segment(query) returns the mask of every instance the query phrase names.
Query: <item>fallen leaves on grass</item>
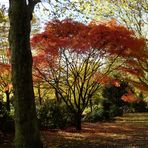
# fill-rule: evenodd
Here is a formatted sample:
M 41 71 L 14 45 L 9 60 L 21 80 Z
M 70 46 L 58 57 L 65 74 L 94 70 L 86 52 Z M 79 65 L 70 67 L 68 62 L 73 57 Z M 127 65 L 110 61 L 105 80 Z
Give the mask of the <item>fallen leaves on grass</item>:
M 64 130 L 60 130 L 55 132 L 50 131 L 42 131 L 42 134 L 44 138 L 45 138 L 47 142 L 49 147 L 54 148 L 60 148 L 60 147 L 64 148 L 68 147 L 72 148 L 77 147 L 77 148 L 82 147 L 93 148 L 91 147 L 111 146 L 143 146 L 143 147 L 148 145 L 148 126 L 136 125 L 132 124 L 114 123 L 84 123 L 82 127 L 82 131 L 78 132 L 72 127 Z

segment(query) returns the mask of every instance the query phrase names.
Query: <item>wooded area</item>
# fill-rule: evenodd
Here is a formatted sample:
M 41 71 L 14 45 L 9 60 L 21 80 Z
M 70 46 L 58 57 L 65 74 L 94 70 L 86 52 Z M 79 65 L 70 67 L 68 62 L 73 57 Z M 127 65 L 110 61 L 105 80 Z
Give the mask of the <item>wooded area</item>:
M 15 145 L 16 148 L 32 148 L 53 147 L 47 144 L 50 140 L 50 136 L 44 136 L 54 130 L 66 132 L 66 130 L 71 130 L 75 133 L 82 133 L 89 132 L 85 129 L 90 128 L 90 131 L 97 128 L 98 124 L 103 125 L 107 123 L 115 124 L 119 131 L 121 127 L 115 121 L 120 117 L 124 117 L 128 113 L 132 113 L 134 119 L 139 117 L 138 112 L 144 117 L 139 120 L 139 124 L 135 124 L 137 120 L 133 120 L 133 125 L 129 125 L 129 128 L 138 127 L 144 122 L 143 129 L 147 129 L 148 120 L 142 120 L 147 117 L 148 107 L 148 53 L 147 46 L 148 36 L 147 32 L 148 24 L 148 4 L 147 0 L 126 0 L 122 1 L 106 0 L 98 0 L 90 1 L 77 0 L 61 1 L 62 0 L 43 2 L 36 0 L 14 0 L 16 1 L 9 0 L 9 10 L 6 5 L 0 4 L 0 105 L 0 146 L 4 147 L 6 137 L 4 135 L 8 135 L 9 142 L 6 142 L 10 147 Z M 146 146 L 145 140 L 143 143 L 140 142 L 133 146 Z M 43 21 L 46 17 L 48 13 L 48 18 L 43 28 Z M 107 141 L 101 146 L 111 146 Z M 48 3 L 49 8 L 45 8 L 44 4 Z M 38 10 L 41 12 L 40 16 L 36 14 Z M 13 139 L 15 133 L 15 139 L 13 143 Z M 134 143 L 129 143 L 129 147 Z M 53 136 L 51 134 L 51 142 Z M 128 146 L 126 142 L 124 146 Z M 99 133 L 100 127 L 97 131 Z

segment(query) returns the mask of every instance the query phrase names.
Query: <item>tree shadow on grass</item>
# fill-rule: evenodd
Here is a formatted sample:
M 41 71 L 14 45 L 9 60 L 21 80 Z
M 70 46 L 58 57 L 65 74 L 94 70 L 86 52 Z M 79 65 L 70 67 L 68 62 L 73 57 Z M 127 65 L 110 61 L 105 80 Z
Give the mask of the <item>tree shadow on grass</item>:
M 99 123 L 84 123 L 82 126 L 82 130 L 78 132 L 72 127 L 62 130 L 46 130 L 42 131 L 42 137 L 44 145 L 44 148 L 115 148 L 123 148 L 121 147 L 126 148 L 125 147 L 129 148 L 133 147 L 142 148 L 147 148 L 148 146 L 148 126 L 134 124 L 120 123 L 101 123 L 97 122 Z M 1 132 L 0 143 L 0 148 L 14 148 L 13 141 L 14 135 L 12 134 L 8 134 L 4 135 L 3 136 Z
M 81 132 L 77 132 L 74 128 L 69 128 L 64 130 L 54 131 L 43 131 L 42 134 L 46 143 L 46 147 L 53 148 L 82 148 L 82 147 L 86 148 L 90 148 L 117 147 L 129 147 L 133 146 L 143 148 L 147 148 L 148 144 L 148 125 L 147 127 L 138 125 L 121 124 L 113 123 L 85 123 Z

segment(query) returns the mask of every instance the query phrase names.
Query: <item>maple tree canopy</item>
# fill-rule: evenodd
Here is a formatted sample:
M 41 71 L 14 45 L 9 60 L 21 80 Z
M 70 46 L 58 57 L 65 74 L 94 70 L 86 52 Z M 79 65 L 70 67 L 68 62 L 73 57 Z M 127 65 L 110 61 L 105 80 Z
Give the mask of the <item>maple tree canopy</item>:
M 43 50 L 42 52 L 47 53 L 45 52 L 50 52 L 52 56 L 58 55 L 58 49 L 61 48 L 70 48 L 77 52 L 84 53 L 91 49 L 92 48 L 97 48 L 98 50 L 102 50 L 102 53 L 108 53 L 112 55 L 115 54 L 119 54 L 124 57 L 124 56 L 141 57 L 145 57 L 145 53 L 144 49 L 145 45 L 146 44 L 144 39 L 143 38 L 137 39 L 133 31 L 129 30 L 125 27 L 117 24 L 115 20 L 104 22 L 98 23 L 100 22 L 91 22 L 91 23 L 87 25 L 79 22 L 74 21 L 70 19 L 67 19 L 62 21 L 58 20 L 54 20 L 48 23 L 47 24 L 44 32 L 37 34 L 33 37 L 31 41 L 33 48 L 40 51 L 40 53 L 42 48 Z
M 34 51 L 35 49 L 36 55 L 32 58 L 34 58 L 34 65 L 37 64 L 40 68 L 44 68 L 46 64 L 52 67 L 58 66 L 57 65 L 56 61 L 60 55 L 60 49 L 70 49 L 71 52 L 79 54 L 85 54 L 89 53 L 94 49 L 99 51 L 99 58 L 108 57 L 112 57 L 117 55 L 127 60 L 125 61 L 131 62 L 135 62 L 132 60 L 130 61 L 129 58 L 144 60 L 148 57 L 144 48 L 145 48 L 146 43 L 144 38 L 137 38 L 133 31 L 128 29 L 123 26 L 118 24 L 114 19 L 110 21 L 99 22 L 91 21 L 88 25 L 68 19 L 60 21 L 61 20 L 54 20 L 47 23 L 44 31 L 33 36 L 31 40 L 32 46 Z M 106 83 L 110 81 L 110 77 L 104 75 L 101 79 L 97 80 L 97 78 L 100 78 L 101 73 L 97 73 L 94 77 L 99 83 Z M 115 86 L 120 87 L 120 85 L 117 81 L 113 80 L 112 82 Z M 125 67 L 121 67 L 123 71 L 129 71 L 129 69 Z M 137 71 L 130 70 L 134 73 Z M 123 101 L 127 97 L 123 97 Z

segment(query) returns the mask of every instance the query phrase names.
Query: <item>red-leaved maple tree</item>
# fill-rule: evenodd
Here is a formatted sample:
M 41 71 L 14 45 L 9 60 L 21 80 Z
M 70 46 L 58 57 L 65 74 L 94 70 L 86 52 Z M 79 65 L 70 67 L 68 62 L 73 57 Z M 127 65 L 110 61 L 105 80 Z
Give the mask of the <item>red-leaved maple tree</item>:
M 45 81 L 55 89 L 57 100 L 62 99 L 66 104 L 74 115 L 76 123 L 76 127 L 79 131 L 81 128 L 81 119 L 83 112 L 85 108 L 89 102 L 95 95 L 99 89 L 100 84 L 110 81 L 109 73 L 114 70 L 120 69 L 121 65 L 127 61 L 127 57 L 134 58 L 145 57 L 145 51 L 144 49 L 145 45 L 145 40 L 136 38 L 133 31 L 129 30 L 123 26 L 117 24 L 115 20 L 107 22 L 92 22 L 88 25 L 68 19 L 62 21 L 54 20 L 48 23 L 47 24 L 44 31 L 34 36 L 31 41 L 33 49 L 36 55 L 34 57 L 34 66 L 35 72 L 37 76 Z M 118 63 L 115 68 L 115 62 L 122 58 L 122 62 Z M 111 59 L 108 68 L 102 70 L 107 66 L 109 57 Z M 119 83 L 113 80 L 113 84 L 119 87 Z

